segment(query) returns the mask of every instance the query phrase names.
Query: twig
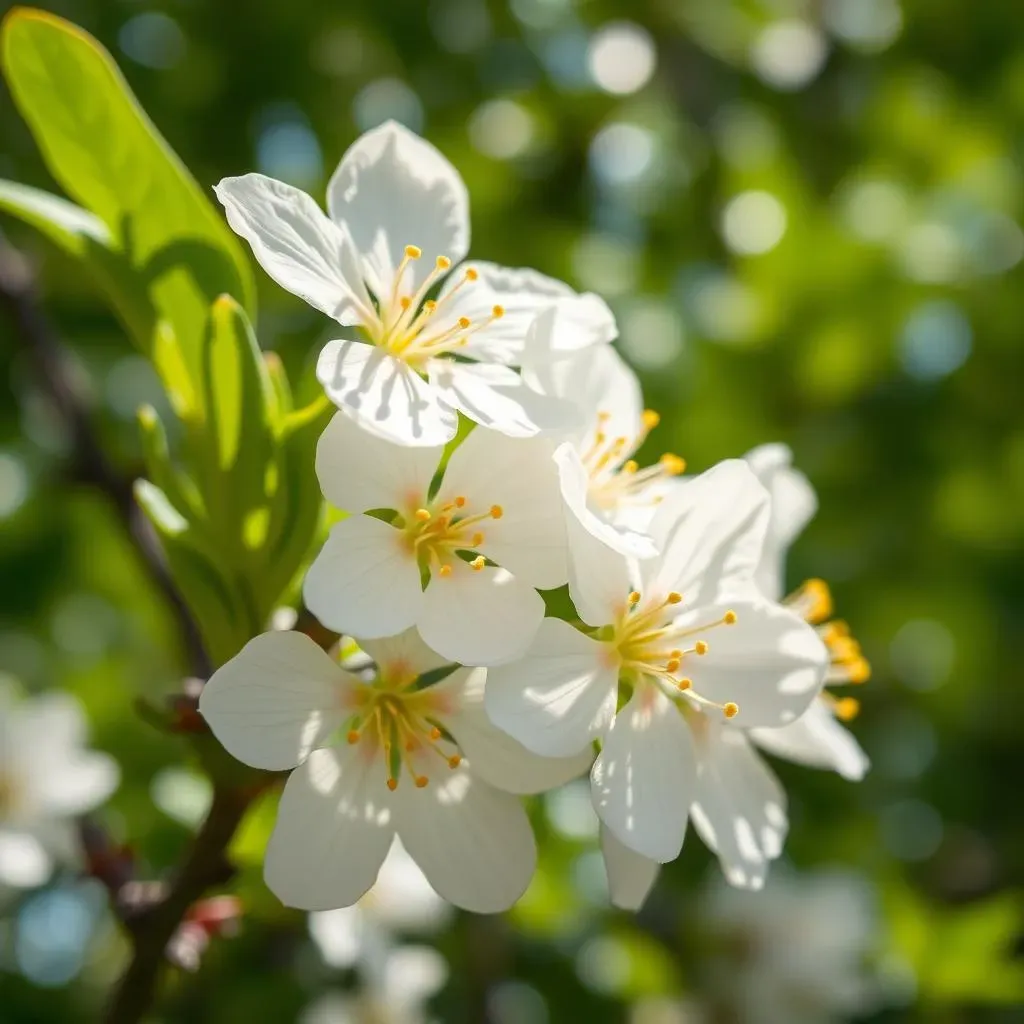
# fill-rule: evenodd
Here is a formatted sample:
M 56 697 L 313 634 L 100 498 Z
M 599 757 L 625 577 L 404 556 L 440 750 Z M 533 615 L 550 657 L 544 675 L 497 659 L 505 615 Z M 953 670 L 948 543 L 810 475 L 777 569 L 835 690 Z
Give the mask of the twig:
M 90 403 L 77 384 L 66 353 L 39 303 L 33 274 L 27 260 L 0 235 L 0 305 L 6 312 L 13 326 L 15 341 L 31 361 L 41 386 L 46 389 L 72 441 L 71 464 L 76 478 L 94 487 L 107 496 L 136 546 L 151 578 L 168 603 L 177 621 L 193 674 L 206 678 L 211 670 L 198 627 L 171 578 L 153 531 L 133 499 L 132 480 L 112 466 L 99 442 L 92 422 Z

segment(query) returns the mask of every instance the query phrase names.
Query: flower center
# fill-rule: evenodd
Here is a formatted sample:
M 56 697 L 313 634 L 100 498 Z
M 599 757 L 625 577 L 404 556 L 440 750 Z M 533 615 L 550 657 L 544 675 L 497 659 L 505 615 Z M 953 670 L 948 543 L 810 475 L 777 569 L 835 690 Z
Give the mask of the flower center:
M 783 600 L 784 604 L 816 628 L 830 655 L 830 666 L 826 674 L 825 685 L 863 684 L 869 680 L 871 673 L 870 664 L 863 655 L 859 644 L 852 636 L 847 622 L 829 617 L 833 614 L 833 603 L 829 588 L 822 579 L 809 579 Z M 843 721 L 851 721 L 859 712 L 859 701 L 851 697 L 836 697 L 823 691 L 822 696 L 836 716 Z
M 460 290 L 478 280 L 478 272 L 473 268 L 467 268 L 456 285 L 438 300 L 428 299 L 427 295 L 451 267 L 451 260 L 445 255 L 437 256 L 433 268 L 416 290 L 410 292 L 404 288 L 404 280 L 411 264 L 423 257 L 421 249 L 414 245 L 407 245 L 396 273 L 390 294 L 377 297 L 377 320 L 363 327 L 372 342 L 419 369 L 429 358 L 451 354 L 466 345 L 471 336 L 503 316 L 505 311 L 501 305 L 492 306 L 491 316 L 475 322 L 464 316 L 456 318 L 447 314 L 446 307 Z
M 355 712 L 348 721 L 346 738 L 349 744 L 363 743 L 371 757 L 383 752 L 388 788 L 395 791 L 404 768 L 417 788 L 424 788 L 430 780 L 426 772 L 430 759 L 440 759 L 450 769 L 458 768 L 463 759 L 454 740 L 442 727 L 438 717 L 447 710 L 445 699 L 430 688 L 415 689 L 417 675 L 401 666 L 381 667 L 381 674 L 373 683 L 358 685 L 351 700 Z
M 717 621 L 695 625 L 677 626 L 678 613 L 675 609 L 684 599 L 678 592 L 670 592 L 664 600 L 642 603 L 640 592 L 633 591 L 629 596 L 626 609 L 614 625 L 610 641 L 619 663 L 620 673 L 628 681 L 647 679 L 655 682 L 674 698 L 680 697 L 700 708 L 713 708 L 719 710 L 729 719 L 739 714 L 739 707 L 735 702 L 716 703 L 694 691 L 692 680 L 683 674 L 685 661 L 692 656 L 702 657 L 709 652 L 709 643 L 700 636 L 715 628 L 734 625 L 737 621 L 736 613 L 730 609 Z
M 641 469 L 632 456 L 660 421 L 659 414 L 651 410 L 644 410 L 641 419 L 641 430 L 632 440 L 624 435 L 610 437 L 605 428 L 612 415 L 606 411 L 599 411 L 596 428 L 589 445 L 581 457 L 590 479 L 588 495 L 595 506 L 609 513 L 626 504 L 657 504 L 662 498 L 647 491 L 653 484 L 679 475 L 685 471 L 685 461 L 675 454 L 665 453 L 654 465 Z
M 484 512 L 474 513 L 468 510 L 467 498 L 458 496 L 453 500 L 437 507 L 419 507 L 403 522 L 406 538 L 421 567 L 444 577 L 452 574 L 452 563 L 457 551 L 473 551 L 485 542 L 485 532 L 479 528 L 484 521 L 501 519 L 504 509 L 499 505 L 492 505 Z M 485 567 L 486 560 L 482 555 L 478 555 L 468 563 L 472 569 L 479 571 Z

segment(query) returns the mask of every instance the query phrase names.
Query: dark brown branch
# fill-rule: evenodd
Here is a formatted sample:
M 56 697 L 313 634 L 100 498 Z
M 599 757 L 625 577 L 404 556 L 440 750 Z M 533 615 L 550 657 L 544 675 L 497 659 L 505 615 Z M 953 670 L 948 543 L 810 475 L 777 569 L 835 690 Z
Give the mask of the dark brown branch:
M 188 653 L 191 672 L 204 678 L 210 674 L 210 666 L 196 623 L 171 579 L 152 528 L 134 501 L 132 480 L 112 465 L 99 442 L 92 420 L 90 403 L 79 387 L 70 366 L 69 358 L 40 305 L 31 268 L 22 255 L 0 236 L 0 305 L 12 324 L 14 341 L 30 361 L 42 388 L 47 392 L 65 427 L 72 444 L 71 465 L 75 477 L 106 495 L 140 553 L 147 572 L 173 612 Z

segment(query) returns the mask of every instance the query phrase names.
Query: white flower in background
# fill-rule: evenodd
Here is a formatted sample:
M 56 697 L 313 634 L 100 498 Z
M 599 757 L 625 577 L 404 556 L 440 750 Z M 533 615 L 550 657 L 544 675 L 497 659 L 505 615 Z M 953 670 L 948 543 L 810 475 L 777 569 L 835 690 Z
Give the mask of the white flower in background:
M 375 680 L 367 683 L 350 674 L 303 633 L 273 632 L 256 637 L 211 677 L 200 698 L 200 710 L 223 745 L 242 762 L 268 770 L 295 768 L 286 783 L 265 861 L 265 882 L 286 905 L 311 911 L 354 905 L 372 887 L 396 835 L 438 894 L 458 906 L 486 914 L 505 909 L 517 900 L 532 878 L 537 854 L 528 818 L 516 794 L 541 792 L 583 772 L 590 758 L 550 759 L 534 756 L 490 724 L 483 707 L 484 670 L 457 669 L 441 681 L 424 687 L 421 677 L 444 667 L 446 662 L 423 644 L 414 630 L 400 636 L 360 643 L 379 666 Z
M 641 468 L 634 455 L 660 420 L 657 413 L 644 407 L 638 378 L 610 345 L 584 346 L 587 338 L 576 326 L 584 318 L 573 313 L 580 300 L 567 300 L 539 315 L 531 326 L 523 369 L 524 378 L 540 392 L 576 403 L 581 425 L 556 452 L 563 495 L 569 512 L 586 529 L 622 553 L 642 558 L 656 554 L 647 532 L 659 502 L 680 482 L 676 479 L 685 469 L 684 459 L 667 452 L 653 465 Z
M 539 311 L 573 291 L 566 285 L 529 270 L 512 270 L 482 262 L 454 266 L 466 256 L 470 238 L 468 194 L 459 173 L 435 147 L 396 123 L 388 122 L 360 137 L 344 155 L 327 187 L 328 217 L 306 192 L 256 173 L 223 179 L 215 189 L 232 228 L 249 242 L 257 260 L 276 282 L 345 326 L 360 328 L 360 340 L 329 341 L 318 361 L 317 374 L 331 400 L 366 429 L 405 445 L 442 445 L 455 436 L 458 409 L 472 419 L 514 436 L 531 436 L 546 428 L 564 425 L 567 406 L 530 391 L 511 367 L 518 364 L 528 324 Z M 600 299 L 590 297 L 595 310 L 605 308 Z
M 86 720 L 78 701 L 68 693 L 51 692 L 17 702 L 12 690 L 0 683 L 0 884 L 15 888 L 30 888 L 47 882 L 56 860 L 74 860 L 78 851 L 73 818 L 98 806 L 115 790 L 120 776 L 117 764 L 109 755 L 86 749 Z
M 601 821 L 622 845 L 660 864 L 678 857 L 690 816 L 734 885 L 761 886 L 769 861 L 779 855 L 786 826 L 785 795 L 738 726 L 778 726 L 796 720 L 819 690 L 828 659 L 816 633 L 798 615 L 764 599 L 752 583 L 768 521 L 768 496 L 745 463 L 731 460 L 680 486 L 657 513 L 650 529 L 662 556 L 636 565 L 582 531 L 573 542 L 581 556 L 573 558 L 570 589 L 578 613 L 593 629 L 589 635 L 560 620 L 546 619 L 525 658 L 490 670 L 485 703 L 493 722 L 538 754 L 567 757 L 600 737 L 603 745 L 592 771 L 592 796 Z
M 792 452 L 783 444 L 767 444 L 752 450 L 745 458 L 771 496 L 771 514 L 765 547 L 756 578 L 761 590 L 769 600 L 781 600 L 815 627 L 831 662 L 825 680 L 826 684 L 859 684 L 868 681 L 871 669 L 845 623 L 839 620 L 828 621 L 833 611 L 828 587 L 822 580 L 808 580 L 794 593 L 785 598 L 785 559 L 789 547 L 817 510 L 817 497 L 803 473 L 792 467 Z M 860 780 L 869 768 L 869 760 L 852 734 L 839 723 L 854 718 L 860 706 L 853 697 L 836 698 L 824 691 L 798 720 L 780 729 L 754 729 L 751 736 L 762 749 L 788 760 L 815 767 L 832 769 L 849 780 Z
M 699 910 L 701 934 L 708 938 L 707 948 L 715 951 L 703 965 L 706 982 L 701 989 L 717 1009 L 746 1024 L 838 1024 L 876 1008 L 881 994 L 878 980 L 868 966 L 879 937 L 873 892 L 864 879 L 846 873 L 822 871 L 804 876 L 777 870 L 762 893 L 739 893 L 719 883 L 710 887 Z
M 370 638 L 393 635 L 415 625 L 426 643 L 450 661 L 475 665 L 490 664 L 519 655 L 529 646 L 544 615 L 544 603 L 534 588 L 548 589 L 563 585 L 567 578 L 566 537 L 558 479 L 548 443 L 540 439 L 514 439 L 478 426 L 449 458 L 435 493 L 430 487 L 442 461 L 443 449 L 400 446 L 369 435 L 344 416 L 336 414 L 318 443 L 316 465 L 322 491 L 330 503 L 353 514 L 335 526 L 304 579 L 304 596 L 309 609 L 329 628 L 352 636 Z M 365 513 L 373 510 L 389 510 L 390 522 Z

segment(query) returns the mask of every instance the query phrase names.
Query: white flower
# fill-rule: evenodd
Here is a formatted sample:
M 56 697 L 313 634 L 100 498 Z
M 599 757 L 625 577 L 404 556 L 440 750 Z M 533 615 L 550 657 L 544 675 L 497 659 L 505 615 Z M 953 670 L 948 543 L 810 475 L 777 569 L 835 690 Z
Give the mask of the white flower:
M 639 379 L 610 345 L 586 346 L 589 337 L 576 326 L 590 318 L 575 312 L 585 299 L 564 301 L 539 315 L 531 326 L 523 369 L 524 379 L 542 393 L 576 403 L 581 425 L 556 452 L 563 494 L 568 510 L 584 528 L 620 552 L 644 559 L 656 553 L 647 532 L 658 505 L 679 481 L 675 478 L 685 470 L 685 462 L 675 454 L 665 453 L 654 465 L 641 468 L 634 456 L 660 418 L 656 412 L 644 408 Z
M 385 640 L 360 642 L 379 666 L 375 680 L 366 684 L 347 672 L 303 633 L 271 632 L 257 637 L 210 679 L 200 698 L 200 710 L 228 751 L 247 764 L 274 771 L 295 767 L 285 787 L 265 861 L 265 882 L 285 904 L 311 911 L 353 905 L 372 887 L 396 834 L 438 894 L 458 906 L 484 913 L 506 909 L 520 897 L 533 874 L 536 853 L 532 831 L 516 793 L 541 792 L 585 770 L 587 758 L 551 760 L 534 756 L 489 724 L 483 705 L 484 670 L 457 669 L 441 681 L 424 687 L 420 677 L 446 664 L 411 631 Z
M 706 982 L 703 988 L 717 1008 L 749 1024 L 833 1024 L 876 1009 L 881 991 L 866 964 L 880 936 L 872 891 L 861 877 L 825 870 L 804 877 L 779 870 L 760 894 L 738 893 L 718 883 L 706 895 L 699 912 L 701 933 L 710 939 L 709 948 L 716 951 L 703 966 Z
M 530 270 L 512 270 L 479 261 L 453 269 L 469 249 L 468 195 L 460 175 L 436 148 L 392 121 L 362 135 L 344 155 L 327 187 L 328 217 L 307 193 L 258 173 L 223 179 L 215 189 L 232 228 L 249 242 L 257 260 L 276 282 L 345 326 L 360 328 L 361 341 L 331 340 L 320 355 L 316 372 L 330 399 L 367 429 L 405 445 L 441 445 L 455 436 L 459 409 L 472 419 L 514 436 L 529 436 L 565 422 L 566 406 L 531 392 L 511 367 L 519 362 L 526 330 L 535 314 L 557 299 L 574 294 L 566 285 Z
M 0 684 L 0 885 L 24 889 L 43 884 L 49 878 L 55 860 L 74 860 L 77 848 L 72 818 L 89 811 L 104 801 L 118 785 L 118 766 L 111 756 L 85 748 L 86 724 L 80 704 L 68 693 L 53 692 L 17 702 L 12 691 Z
M 322 489 L 329 502 L 354 514 L 336 525 L 305 578 L 304 597 L 311 611 L 330 629 L 366 639 L 392 635 L 416 625 L 426 643 L 450 661 L 473 665 L 490 664 L 519 655 L 529 646 L 543 617 L 543 601 L 533 588 L 550 589 L 567 582 L 566 536 L 557 476 L 546 440 L 514 439 L 478 426 L 449 458 L 436 492 L 430 488 L 443 456 L 443 448 L 406 448 L 366 434 L 344 416 L 336 414 L 319 441 L 316 463 Z M 388 509 L 390 521 L 362 513 Z
M 732 460 L 682 485 L 656 515 L 651 532 L 663 555 L 635 566 L 581 530 L 575 541 L 570 590 L 578 612 L 594 629 L 590 636 L 563 622 L 547 618 L 525 658 L 491 670 L 485 701 L 493 721 L 530 749 L 551 756 L 567 756 L 600 737 L 603 745 L 592 771 L 592 797 L 601 820 L 622 844 L 661 864 L 679 856 L 689 816 L 734 885 L 761 885 L 769 861 L 779 853 L 785 827 L 784 794 L 737 726 L 778 726 L 797 719 L 819 690 L 826 665 L 825 653 L 814 631 L 795 614 L 763 599 L 753 584 L 768 518 L 768 496 L 744 463 Z
M 817 510 L 817 499 L 809 482 L 800 471 L 792 467 L 792 452 L 783 444 L 767 444 L 749 452 L 745 458 L 771 496 L 771 513 L 765 547 L 756 578 L 762 591 L 769 600 L 780 600 L 785 592 L 785 559 L 789 547 Z M 815 767 L 832 769 L 849 780 L 860 780 L 869 768 L 869 760 L 853 735 L 839 723 L 857 715 L 858 701 L 849 697 L 837 699 L 824 691 L 797 721 L 778 729 L 754 729 L 751 736 L 762 749 L 788 760 Z M 831 661 L 825 684 L 863 683 L 869 678 L 870 668 L 844 622 L 829 619 L 833 606 L 827 585 L 820 580 L 810 580 L 783 602 L 815 626 Z

